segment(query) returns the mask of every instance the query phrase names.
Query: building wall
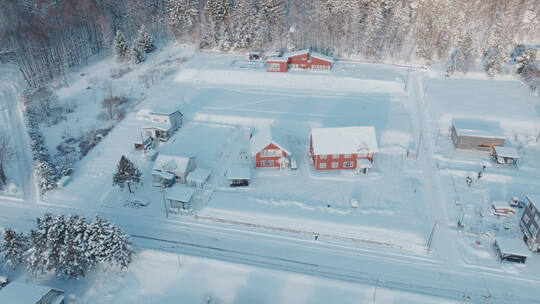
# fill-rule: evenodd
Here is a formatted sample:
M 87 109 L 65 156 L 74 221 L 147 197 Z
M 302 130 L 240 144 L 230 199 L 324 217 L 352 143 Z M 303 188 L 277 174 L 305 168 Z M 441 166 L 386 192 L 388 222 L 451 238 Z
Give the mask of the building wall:
M 266 66 L 266 70 L 269 72 L 287 72 L 288 68 L 288 63 L 286 62 L 279 62 L 267 61 Z M 273 70 L 272 65 L 278 65 L 279 68 L 278 69 L 274 69 Z
M 310 63 L 310 68 L 315 69 L 331 69 L 332 63 L 318 58 L 312 57 L 311 56 Z
M 364 156 L 359 157 L 359 155 L 355 153 L 349 155 L 343 154 L 338 154 L 336 159 L 334 155 L 327 155 L 323 156 L 314 154 L 313 149 L 313 143 L 311 135 L 310 138 L 310 152 L 312 159 L 313 165 L 316 170 L 348 170 L 357 168 L 357 158 L 365 158 L 369 160 L 372 164 L 374 160 L 374 153 L 368 153 Z M 352 167 L 346 166 L 345 167 L 345 163 L 352 163 Z M 324 164 L 322 169 L 321 164 Z M 336 165 L 332 163 L 338 163 Z
M 505 141 L 504 139 L 500 138 L 495 138 L 481 137 L 471 136 L 457 135 L 455 128 L 452 128 L 451 138 L 454 144 L 457 149 L 472 150 L 476 151 L 489 152 L 491 151 L 491 147 L 488 145 L 499 146 L 503 146 Z
M 520 222 L 522 228 L 527 235 L 527 236 L 532 238 L 532 244 L 540 244 L 540 212 L 535 206 L 532 202 L 528 201 L 527 207 L 525 209 Z
M 269 144 L 255 155 L 255 167 L 257 168 L 270 167 L 274 167 L 279 168 L 280 166 L 278 162 L 277 161 L 281 156 L 286 157 L 288 156 L 287 153 L 277 146 L 272 143 Z M 269 149 L 270 150 L 280 150 L 281 154 L 278 156 L 261 156 L 261 151 Z M 263 165 L 262 162 L 265 161 L 274 161 L 274 165 Z

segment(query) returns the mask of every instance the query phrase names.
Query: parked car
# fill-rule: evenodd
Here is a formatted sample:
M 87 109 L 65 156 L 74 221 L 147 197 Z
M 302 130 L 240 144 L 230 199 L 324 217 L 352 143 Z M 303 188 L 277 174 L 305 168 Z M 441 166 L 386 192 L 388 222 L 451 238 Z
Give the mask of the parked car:
M 292 170 L 296 170 L 298 169 L 297 164 L 295 157 L 291 156 L 290 159 L 290 167 Z

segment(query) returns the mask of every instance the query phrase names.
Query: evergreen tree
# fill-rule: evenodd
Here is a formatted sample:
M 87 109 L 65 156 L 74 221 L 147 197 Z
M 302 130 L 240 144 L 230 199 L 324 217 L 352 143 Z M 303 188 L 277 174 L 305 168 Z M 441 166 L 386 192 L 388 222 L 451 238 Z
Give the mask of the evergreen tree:
M 134 63 L 138 64 L 145 61 L 144 51 L 142 50 L 137 42 L 135 42 L 132 47 L 131 52 L 131 58 Z
M 114 50 L 117 60 L 124 60 L 129 57 L 129 48 L 126 41 L 124 36 L 121 31 L 117 31 L 116 34 L 114 42 Z
M 26 269 L 31 272 L 35 275 L 39 273 L 43 273 L 46 268 L 46 263 L 45 259 L 46 253 L 46 236 L 41 233 L 37 230 L 32 230 L 30 233 L 28 250 L 24 253 L 24 261 L 26 265 Z
M 495 48 L 489 50 L 486 55 L 484 61 L 484 68 L 489 78 L 494 78 L 495 75 L 501 73 L 507 60 L 507 58 L 499 48 Z
M 87 230 L 88 226 L 85 219 L 76 215 L 72 215 L 67 218 L 66 223 L 65 238 L 61 244 L 62 248 L 56 268 L 56 273 L 59 277 L 76 278 L 84 277 L 87 271 L 95 266 L 97 262 L 90 254 L 87 250 L 88 244 L 86 243 L 87 237 Z
M 122 188 L 125 184 L 127 184 L 129 192 L 132 193 L 130 183 L 135 182 L 137 183 L 140 182 L 141 173 L 137 167 L 129 159 L 124 156 L 122 156 L 117 166 L 117 170 L 113 177 L 113 186 L 117 185 Z
M 233 14 L 232 25 L 233 36 L 234 42 L 236 47 L 241 48 L 246 48 L 250 46 L 252 42 L 253 38 L 253 31 L 255 19 L 257 13 L 255 8 L 251 0 L 239 0 L 235 2 L 235 9 Z
M 138 44 L 139 49 L 141 49 L 144 53 L 148 53 L 152 52 L 156 48 L 154 40 L 150 34 L 148 32 L 144 24 L 139 28 L 137 38 L 135 43 Z
M 2 246 L 0 246 L 0 258 L 3 259 L 6 264 L 14 269 L 23 262 L 24 258 L 24 253 L 28 246 L 28 240 L 22 233 L 18 233 L 10 228 L 6 228 L 4 232 L 4 240 Z
M 199 1 L 197 0 L 168 0 L 168 11 L 169 25 L 174 34 L 178 37 L 185 31 L 191 30 L 194 26 L 198 15 Z

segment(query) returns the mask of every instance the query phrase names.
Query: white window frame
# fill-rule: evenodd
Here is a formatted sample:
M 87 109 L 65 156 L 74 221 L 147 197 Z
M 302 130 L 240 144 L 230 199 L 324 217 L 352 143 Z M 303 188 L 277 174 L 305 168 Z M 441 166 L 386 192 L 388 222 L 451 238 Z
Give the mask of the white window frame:
M 332 157 L 334 159 L 339 159 L 339 154 L 333 154 Z
M 326 159 L 327 157 L 327 155 L 326 154 L 322 154 L 318 157 L 320 157 L 320 159 Z
M 324 163 L 320 163 L 319 166 L 320 169 L 325 169 L 326 167 L 326 163 L 322 162 Z
M 331 164 L 331 168 L 334 169 L 340 168 L 339 167 L 339 162 L 332 162 Z
M 261 160 L 261 166 L 265 167 L 268 166 L 274 166 L 275 164 L 274 160 Z
M 353 156 L 350 154 L 346 154 L 345 153 L 344 158 L 349 159 Z
M 273 157 L 280 156 L 282 155 L 282 151 L 279 149 L 265 149 L 261 151 L 260 154 L 261 157 Z
M 353 168 L 354 166 L 354 161 L 346 161 L 343 163 L 343 167 L 346 168 Z
M 526 213 L 524 213 L 523 218 L 523 222 L 528 225 L 530 218 L 528 214 Z

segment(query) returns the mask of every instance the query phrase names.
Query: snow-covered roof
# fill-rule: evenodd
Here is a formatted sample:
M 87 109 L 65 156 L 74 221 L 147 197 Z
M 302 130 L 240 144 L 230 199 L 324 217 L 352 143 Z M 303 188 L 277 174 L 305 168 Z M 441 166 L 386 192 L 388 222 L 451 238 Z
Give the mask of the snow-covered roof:
M 286 141 L 282 136 L 282 134 L 271 129 L 271 127 L 264 127 L 257 132 L 251 139 L 251 155 L 254 156 L 263 149 L 271 143 L 277 146 L 283 150 L 288 154 L 291 153 L 281 144 Z
M 154 169 L 152 172 L 152 175 L 155 175 L 161 177 L 161 178 L 166 180 L 170 180 L 176 177 L 175 176 L 173 173 L 171 173 L 166 171 L 158 170 Z
M 344 154 L 354 154 L 366 149 L 370 152 L 377 152 L 378 150 L 375 128 L 372 126 L 363 126 L 359 127 L 350 127 L 328 128 L 314 128 L 311 132 L 313 147 L 313 151 L 315 155 Z
M 190 159 L 189 157 L 177 156 L 163 154 L 159 154 L 155 162 L 154 170 L 166 170 L 178 172 L 185 172 L 188 166 Z
M 311 49 L 302 49 L 304 50 L 293 51 L 284 53 L 283 56 L 283 57 L 288 58 L 296 56 L 305 54 L 309 54 L 310 50 Z
M 159 108 L 161 109 L 156 109 L 151 111 L 149 114 L 152 115 L 166 115 L 168 116 L 173 114 L 176 112 L 180 113 L 183 117 L 183 115 L 179 110 L 173 109 Z
M 480 119 L 454 118 L 453 120 L 453 124 L 456 130 L 457 136 L 472 136 L 476 137 L 499 138 L 505 138 L 504 134 L 498 122 Z
M 281 56 L 281 52 L 277 51 L 270 51 L 271 52 L 267 52 L 265 55 L 265 56 L 270 57 L 279 57 Z
M 288 62 L 288 58 L 282 57 L 269 57 L 268 59 L 267 57 L 267 62 Z
M 357 160 L 357 168 L 369 168 L 369 169 L 373 167 L 372 163 L 367 159 L 365 158 L 361 158 Z
M 13 281 L 0 290 L 0 303 L 14 303 L 12 304 L 21 303 L 37 303 L 46 295 L 51 291 L 54 290 L 60 293 L 63 293 L 63 291 L 55 289 L 45 286 L 23 283 L 24 282 Z M 63 295 L 60 295 L 54 300 L 63 299 Z
M 334 59 L 332 57 L 316 52 L 311 52 L 311 57 L 313 57 L 330 62 L 332 63 Z
M 496 146 L 494 148 L 496 155 L 502 157 L 506 157 L 516 159 L 520 158 L 519 157 L 519 155 L 516 149 L 512 147 Z
M 263 54 L 263 52 L 261 51 L 249 51 L 245 53 L 248 54 L 253 54 L 258 55 L 259 54 Z
M 204 183 L 209 177 L 211 173 L 209 170 L 201 168 L 196 168 L 196 169 L 188 174 L 187 179 L 192 181 L 200 183 Z
M 514 209 L 509 206 L 508 202 L 504 201 L 492 201 L 491 203 L 493 208 L 496 209 Z
M 158 123 L 154 122 L 153 125 L 149 126 L 146 126 L 141 129 L 157 129 L 165 131 L 167 131 L 171 129 L 171 125 L 168 123 Z
M 508 254 L 527 257 L 530 256 L 530 252 L 526 246 L 524 242 L 520 237 L 512 238 L 501 237 L 497 237 L 496 242 L 502 254 Z
M 167 200 L 171 200 L 183 202 L 187 202 L 191 199 L 195 192 L 194 188 L 181 185 L 175 185 L 167 192 L 166 197 Z
M 231 168 L 227 170 L 226 175 L 226 179 L 243 180 L 250 180 L 251 178 L 251 169 L 249 168 L 238 167 L 234 168 Z

